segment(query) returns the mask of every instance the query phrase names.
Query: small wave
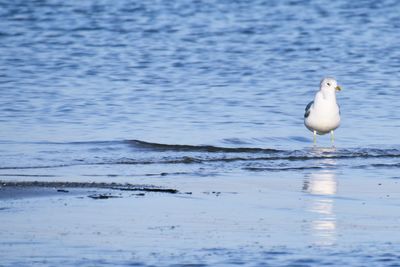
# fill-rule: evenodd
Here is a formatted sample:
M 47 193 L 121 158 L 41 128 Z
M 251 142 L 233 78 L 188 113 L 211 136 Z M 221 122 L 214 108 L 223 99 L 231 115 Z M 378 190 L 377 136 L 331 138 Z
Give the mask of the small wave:
M 354 166 L 354 168 L 362 169 L 370 167 L 377 168 L 400 168 L 400 163 L 376 163 L 374 164 L 366 165 Z
M 261 148 L 239 147 L 237 148 L 221 147 L 209 145 L 186 145 L 168 144 L 154 143 L 137 140 L 126 140 L 127 143 L 136 147 L 148 149 L 158 151 L 165 151 L 188 152 L 208 152 L 213 153 L 211 152 L 234 153 L 274 153 L 281 152 L 281 150 L 272 149 L 266 148 Z
M 137 140 L 128 140 L 124 141 L 100 141 L 57 143 L 44 143 L 56 146 L 50 149 L 46 148 L 46 156 L 51 151 L 59 151 L 56 145 L 69 145 L 73 146 L 90 144 L 90 147 L 85 147 L 76 151 L 72 149 L 71 150 L 75 155 L 66 157 L 62 157 L 63 150 L 54 165 L 48 164 L 44 161 L 40 161 L 36 164 L 29 162 L 12 165 L 6 165 L 0 166 L 0 170 L 43 169 L 90 165 L 122 165 L 175 164 L 205 164 L 239 162 L 248 162 L 299 161 L 322 160 L 327 159 L 344 160 L 349 159 L 400 158 L 400 149 L 396 148 L 384 149 L 386 148 L 350 148 L 346 149 L 326 148 L 306 148 L 298 150 L 280 150 L 267 148 L 247 147 L 239 147 L 235 148 L 214 146 L 210 145 L 174 145 L 157 143 L 153 143 Z M 108 148 L 108 150 L 112 150 L 117 147 L 121 149 L 121 153 L 104 153 L 103 148 Z M 398 165 L 387 166 L 395 168 L 399 166 Z
M 0 144 L 12 144 L 33 145 L 93 145 L 97 146 L 110 145 L 117 145 L 122 144 L 125 142 L 122 140 L 110 140 L 84 141 L 70 141 L 66 142 L 46 141 L 20 141 L 4 140 L 0 140 Z
M 0 170 L 44 169 L 91 165 L 139 165 L 162 164 L 196 164 L 219 163 L 242 162 L 260 162 L 267 161 L 271 162 L 276 161 L 305 161 L 330 159 L 334 160 L 361 159 L 388 158 L 400 158 L 400 151 L 397 150 L 393 151 L 382 150 L 378 151 L 376 150 L 368 152 L 364 151 L 348 151 L 348 150 L 320 153 L 316 153 L 304 150 L 299 150 L 297 151 L 282 151 L 271 154 L 264 154 L 260 157 L 258 153 L 251 153 L 243 154 L 243 156 L 237 156 L 236 153 L 227 153 L 222 155 L 218 154 L 205 154 L 200 152 L 190 156 L 166 156 L 146 158 L 106 158 L 98 160 L 88 159 L 80 160 L 78 164 L 76 161 L 64 164 L 52 165 L 22 166 L 1 166 Z M 390 167 L 395 168 L 400 167 L 400 164 L 380 164 L 368 165 L 374 167 Z
M 44 175 L 28 174 L 1 174 L 2 177 L 8 177 L 6 176 L 17 177 L 38 177 L 42 178 L 44 177 L 51 178 L 58 177 L 55 175 L 48 175 L 42 174 Z
M 242 168 L 245 170 L 257 172 L 263 172 L 267 171 L 271 172 L 288 171 L 295 171 L 310 170 L 327 169 L 322 166 L 306 166 L 302 167 L 275 167 L 277 168 L 271 167 L 248 167 Z
M 45 169 L 54 168 L 67 167 L 77 165 L 84 165 L 82 164 L 63 164 L 59 165 L 47 165 L 29 166 L 6 166 L 0 167 L 0 170 L 14 170 L 31 169 Z

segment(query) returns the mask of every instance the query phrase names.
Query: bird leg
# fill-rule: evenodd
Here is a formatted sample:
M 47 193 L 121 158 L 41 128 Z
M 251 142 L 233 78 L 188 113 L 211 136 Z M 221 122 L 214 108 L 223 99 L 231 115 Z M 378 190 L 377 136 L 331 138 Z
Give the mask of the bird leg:
M 335 131 L 331 130 L 331 141 L 333 148 L 335 146 L 334 141 L 334 132 Z
M 313 142 L 315 146 L 316 144 L 316 132 L 314 129 L 313 134 Z

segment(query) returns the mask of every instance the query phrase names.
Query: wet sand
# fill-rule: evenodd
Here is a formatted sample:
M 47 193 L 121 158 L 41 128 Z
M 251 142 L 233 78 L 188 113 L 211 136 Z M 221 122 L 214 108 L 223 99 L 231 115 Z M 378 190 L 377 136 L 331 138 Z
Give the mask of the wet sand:
M 0 200 L 16 199 L 36 197 L 43 197 L 63 194 L 78 195 L 84 195 L 88 194 L 88 197 L 95 199 L 98 194 L 98 199 L 103 199 L 112 198 L 114 192 L 123 191 L 138 192 L 141 196 L 146 192 L 170 193 L 175 194 L 180 192 L 178 190 L 170 188 L 165 188 L 149 185 L 134 185 L 126 183 L 125 184 L 117 183 L 107 183 L 85 182 L 57 182 L 41 181 L 43 182 L 35 181 L 0 181 Z M 107 194 L 102 194 L 98 192 L 107 192 Z M 120 193 L 114 196 L 121 195 L 122 194 Z
M 342 173 L 323 170 L 317 172 L 302 174 L 295 172 L 271 173 L 255 173 L 247 178 L 233 173 L 224 177 L 206 177 L 202 178 L 178 177 L 172 179 L 154 178 L 154 185 L 144 185 L 101 183 L 16 182 L 3 184 L 0 190 L 0 210 L 2 227 L 0 249 L 0 266 L 100 266 L 104 265 L 123 266 L 164 266 L 194 264 L 198 266 L 229 266 L 233 265 L 256 266 L 347 266 L 396 266 L 400 262 L 399 235 L 400 225 L 399 212 L 400 186 L 397 179 L 381 180 L 368 177 L 347 176 Z

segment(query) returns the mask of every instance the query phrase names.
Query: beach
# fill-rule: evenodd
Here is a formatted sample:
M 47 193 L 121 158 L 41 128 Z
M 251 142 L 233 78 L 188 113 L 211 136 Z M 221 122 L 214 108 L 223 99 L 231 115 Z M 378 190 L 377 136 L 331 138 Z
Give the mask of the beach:
M 0 266 L 271 266 L 275 267 L 364 266 L 394 267 L 400 265 L 400 142 L 399 138 L 400 120 L 400 64 L 399 2 L 393 0 L 373 1 L 273 0 L 235 1 L 221 0 L 131 1 L 127 0 L 75 1 L 48 0 L 44 1 L 0 1 L 0 166 Z M 341 91 L 332 91 L 330 105 L 335 114 L 335 139 L 332 143 L 329 134 L 317 136 L 314 144 L 313 133 L 305 125 L 305 116 L 313 117 L 318 111 L 306 106 L 315 98 L 324 77 L 334 77 L 325 81 Z
M 383 179 L 378 175 L 362 171 L 359 175 L 347 175 L 345 171 L 322 170 L 257 172 L 246 175 L 232 173 L 217 177 L 190 177 L 182 175 L 166 179 L 164 175 L 152 179 L 152 185 L 139 185 L 59 183 L 47 182 L 3 185 L 0 190 L 2 196 L 0 209 L 3 229 L 1 233 L 1 257 L 3 266 L 103 265 L 128 266 L 228 266 L 232 265 L 255 266 L 343 266 L 350 263 L 354 266 L 395 266 L 399 260 L 398 236 L 392 234 L 399 231 L 399 177 L 390 177 Z M 151 191 L 155 188 L 168 190 Z

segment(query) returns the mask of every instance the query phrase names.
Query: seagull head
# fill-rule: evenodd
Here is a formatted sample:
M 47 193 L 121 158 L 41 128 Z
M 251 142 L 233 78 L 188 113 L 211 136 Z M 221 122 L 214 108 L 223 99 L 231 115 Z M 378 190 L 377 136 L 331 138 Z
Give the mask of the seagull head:
M 328 77 L 322 80 L 320 84 L 320 90 L 324 92 L 331 92 L 335 93 L 335 91 L 340 91 L 342 87 L 338 86 L 337 82 L 334 78 L 330 78 Z

